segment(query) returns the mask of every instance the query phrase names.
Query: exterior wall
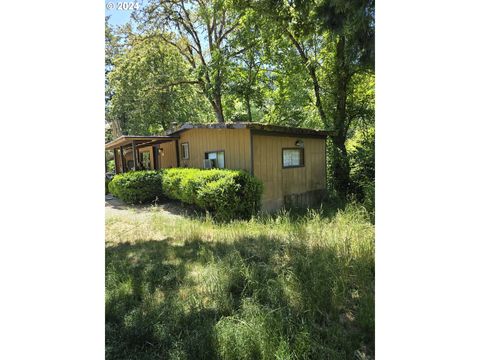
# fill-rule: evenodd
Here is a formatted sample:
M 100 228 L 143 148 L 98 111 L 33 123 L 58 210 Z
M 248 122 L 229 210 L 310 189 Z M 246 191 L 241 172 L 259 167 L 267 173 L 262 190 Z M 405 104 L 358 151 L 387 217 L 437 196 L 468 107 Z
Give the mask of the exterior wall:
M 262 208 L 267 211 L 277 209 L 285 205 L 306 205 L 317 200 L 321 196 L 322 190 L 326 190 L 326 174 L 325 139 L 319 138 L 304 138 L 297 136 L 278 136 L 254 134 L 252 138 L 253 142 L 254 175 L 264 182 L 264 192 L 262 198 Z M 295 148 L 295 142 L 300 139 L 304 141 L 304 167 L 282 168 L 282 148 Z
M 251 172 L 264 183 L 264 192 L 262 196 L 262 208 L 267 211 L 275 210 L 285 206 L 309 206 L 318 201 L 321 197 L 326 188 L 326 139 L 314 137 L 302 137 L 298 135 L 281 135 L 253 132 L 249 129 L 225 129 L 199 128 L 187 130 L 181 133 L 178 142 L 178 150 L 175 141 L 158 144 L 160 168 L 177 167 L 177 150 L 181 167 L 203 168 L 206 151 L 225 151 L 225 168 L 232 169 L 241 169 Z M 303 140 L 304 156 L 304 167 L 282 168 L 282 148 L 296 148 L 295 144 L 297 140 Z M 181 143 L 189 143 L 189 159 L 181 159 Z M 149 151 L 152 162 L 154 147 L 140 148 L 140 152 Z M 132 153 L 128 151 L 125 155 L 125 161 L 132 160 Z
M 191 129 L 181 133 L 178 143 L 180 148 L 182 143 L 189 142 L 189 159 L 182 159 L 180 150 L 179 148 L 180 160 L 180 166 L 184 167 L 203 168 L 204 165 L 205 153 L 212 151 L 225 151 L 225 168 L 232 169 L 242 169 L 250 172 L 251 166 L 250 129 L 204 129 L 200 128 L 198 129 Z
M 160 151 L 159 152 L 159 156 L 160 168 L 167 168 L 176 167 L 177 165 L 177 157 L 175 147 L 175 141 L 169 141 L 171 142 L 162 143 L 158 145 L 158 148 L 162 150 Z

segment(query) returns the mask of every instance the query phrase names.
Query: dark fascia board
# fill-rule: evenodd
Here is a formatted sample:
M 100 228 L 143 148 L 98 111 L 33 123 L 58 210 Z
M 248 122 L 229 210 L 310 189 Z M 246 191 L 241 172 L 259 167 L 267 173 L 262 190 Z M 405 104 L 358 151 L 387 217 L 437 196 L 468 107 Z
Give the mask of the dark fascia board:
M 233 123 L 223 123 L 201 124 L 185 124 L 176 130 L 172 130 L 165 132 L 169 135 L 178 134 L 185 131 L 193 129 L 251 129 L 256 134 L 273 135 L 290 136 L 313 137 L 324 138 L 335 133 L 333 131 L 309 129 L 305 128 L 299 128 L 265 124 L 258 123 L 238 122 Z
M 143 142 L 151 142 L 157 140 L 169 140 L 167 139 L 173 140 L 179 137 L 175 135 L 165 136 L 146 136 L 126 135 L 122 135 L 116 139 L 106 144 L 104 149 L 109 150 L 122 146 L 126 145 L 134 141 L 140 145 Z
M 178 134 L 185 131 L 193 129 L 244 129 L 248 127 L 243 123 L 238 122 L 236 123 L 217 123 L 197 124 L 193 124 L 187 123 L 176 129 L 167 130 L 166 133 L 168 135 Z
M 300 138 L 318 138 L 325 139 L 327 136 L 327 134 L 317 133 L 300 132 L 296 132 L 290 131 L 291 132 L 282 131 L 278 131 L 258 129 L 251 129 L 251 133 L 254 135 L 273 136 L 293 137 Z

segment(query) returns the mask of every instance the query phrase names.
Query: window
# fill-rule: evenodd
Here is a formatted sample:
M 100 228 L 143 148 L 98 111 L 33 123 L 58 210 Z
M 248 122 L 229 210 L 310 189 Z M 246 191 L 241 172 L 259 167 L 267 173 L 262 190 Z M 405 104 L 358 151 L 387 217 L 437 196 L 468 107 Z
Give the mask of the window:
M 303 167 L 304 165 L 304 149 L 302 148 L 288 148 L 286 149 L 282 149 L 282 160 L 283 168 L 296 167 Z
M 150 152 L 146 151 L 141 153 L 141 162 L 144 169 L 150 169 Z
M 181 146 L 181 153 L 182 159 L 189 159 L 189 144 L 187 143 L 182 143 Z
M 207 159 L 211 160 L 213 169 L 214 168 L 225 168 L 225 156 L 224 151 L 218 151 L 214 152 L 209 152 L 205 153 L 205 159 Z

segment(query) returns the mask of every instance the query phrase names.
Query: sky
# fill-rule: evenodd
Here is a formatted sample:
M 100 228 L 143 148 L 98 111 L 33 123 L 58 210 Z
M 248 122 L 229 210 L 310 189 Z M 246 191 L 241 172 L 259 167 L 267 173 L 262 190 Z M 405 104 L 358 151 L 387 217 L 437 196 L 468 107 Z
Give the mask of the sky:
M 136 2 L 134 1 L 129 1 L 109 0 L 105 0 L 105 16 L 110 16 L 109 23 L 114 27 L 126 24 L 129 21 L 131 13 L 134 11 L 132 10 L 128 10 L 118 9 L 118 3 L 122 3 L 133 4 Z M 113 9 L 110 9 L 112 6 L 113 3 Z M 141 4 L 138 2 L 139 6 Z

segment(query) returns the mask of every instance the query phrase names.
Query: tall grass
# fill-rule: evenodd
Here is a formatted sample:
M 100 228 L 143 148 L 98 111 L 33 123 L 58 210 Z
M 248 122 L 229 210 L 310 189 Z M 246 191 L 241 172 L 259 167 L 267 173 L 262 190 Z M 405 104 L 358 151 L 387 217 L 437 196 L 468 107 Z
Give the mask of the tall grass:
M 374 228 L 367 213 L 359 206 L 349 206 L 328 217 L 312 210 L 300 217 L 286 212 L 273 216 L 264 216 L 248 221 L 238 221 L 226 224 L 217 224 L 208 219 L 173 218 L 158 214 L 136 220 L 127 216 L 107 218 L 106 228 L 106 358 L 111 359 L 334 359 L 372 358 L 374 354 Z

